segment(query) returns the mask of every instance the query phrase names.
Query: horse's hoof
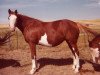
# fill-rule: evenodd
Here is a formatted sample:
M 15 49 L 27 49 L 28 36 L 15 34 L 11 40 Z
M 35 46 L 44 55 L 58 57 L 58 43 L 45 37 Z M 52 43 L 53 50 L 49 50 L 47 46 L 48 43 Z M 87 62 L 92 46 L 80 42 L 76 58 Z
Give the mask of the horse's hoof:
M 79 73 L 79 70 L 77 69 L 74 70 L 75 73 Z
M 73 64 L 72 69 L 75 70 L 75 65 L 74 66 Z
M 31 75 L 35 74 L 36 70 L 37 69 L 33 69 L 28 73 Z

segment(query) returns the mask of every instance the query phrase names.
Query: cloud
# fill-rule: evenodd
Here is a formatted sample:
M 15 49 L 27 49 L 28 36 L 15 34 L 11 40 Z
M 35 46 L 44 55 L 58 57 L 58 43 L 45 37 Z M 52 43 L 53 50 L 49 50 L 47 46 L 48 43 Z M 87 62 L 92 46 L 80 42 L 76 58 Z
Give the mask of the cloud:
M 87 0 L 90 1 L 86 4 L 85 5 L 85 6 L 90 7 L 100 7 L 100 0 Z
M 100 1 L 98 3 L 100 6 Z
M 34 1 L 46 2 L 52 2 L 63 1 L 61 0 L 36 0 Z
M 24 8 L 34 6 L 38 6 L 39 4 L 34 0 L 23 0 L 25 1 L 21 0 L 7 0 L 3 2 L 2 3 L 0 6 L 0 8 Z
M 23 0 L 25 1 L 21 0 L 3 0 L 5 1 L 1 0 L 3 2 L 1 3 L 0 4 L 0 8 L 19 8 L 32 7 L 40 6 L 45 4 L 52 3 L 60 1 L 63 1 L 61 0 Z
M 7 4 L 5 5 L 0 5 L 0 8 L 22 8 L 34 6 L 39 6 L 35 4 Z

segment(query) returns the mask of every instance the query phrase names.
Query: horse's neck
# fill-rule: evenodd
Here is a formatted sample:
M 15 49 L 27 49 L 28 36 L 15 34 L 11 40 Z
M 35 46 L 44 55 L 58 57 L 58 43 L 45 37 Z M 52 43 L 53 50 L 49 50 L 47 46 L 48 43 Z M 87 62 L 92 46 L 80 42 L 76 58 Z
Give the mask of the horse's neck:
M 18 17 L 18 21 L 17 25 L 18 29 L 21 29 L 19 30 L 23 33 L 25 28 L 26 28 L 28 24 L 27 25 L 27 21 L 29 21 L 29 19 L 33 19 L 26 16 L 20 15 L 19 13 Z

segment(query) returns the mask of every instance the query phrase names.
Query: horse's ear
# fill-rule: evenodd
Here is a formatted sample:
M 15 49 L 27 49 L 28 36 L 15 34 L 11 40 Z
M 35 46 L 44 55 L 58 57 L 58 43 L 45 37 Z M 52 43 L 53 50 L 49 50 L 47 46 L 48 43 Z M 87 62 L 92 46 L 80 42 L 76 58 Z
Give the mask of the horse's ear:
M 16 15 L 18 13 L 16 9 L 15 12 Z
M 11 10 L 9 8 L 8 11 L 9 15 L 11 12 Z

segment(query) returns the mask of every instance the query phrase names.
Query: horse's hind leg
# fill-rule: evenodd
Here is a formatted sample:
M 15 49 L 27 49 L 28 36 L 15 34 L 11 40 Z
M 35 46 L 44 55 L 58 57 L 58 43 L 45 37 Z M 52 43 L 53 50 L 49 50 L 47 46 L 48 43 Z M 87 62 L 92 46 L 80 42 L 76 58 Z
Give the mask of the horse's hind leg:
M 73 65 L 72 68 L 76 71 L 74 72 L 79 72 L 80 65 L 79 60 L 79 51 L 78 51 L 76 43 L 68 43 L 69 46 L 73 54 Z

